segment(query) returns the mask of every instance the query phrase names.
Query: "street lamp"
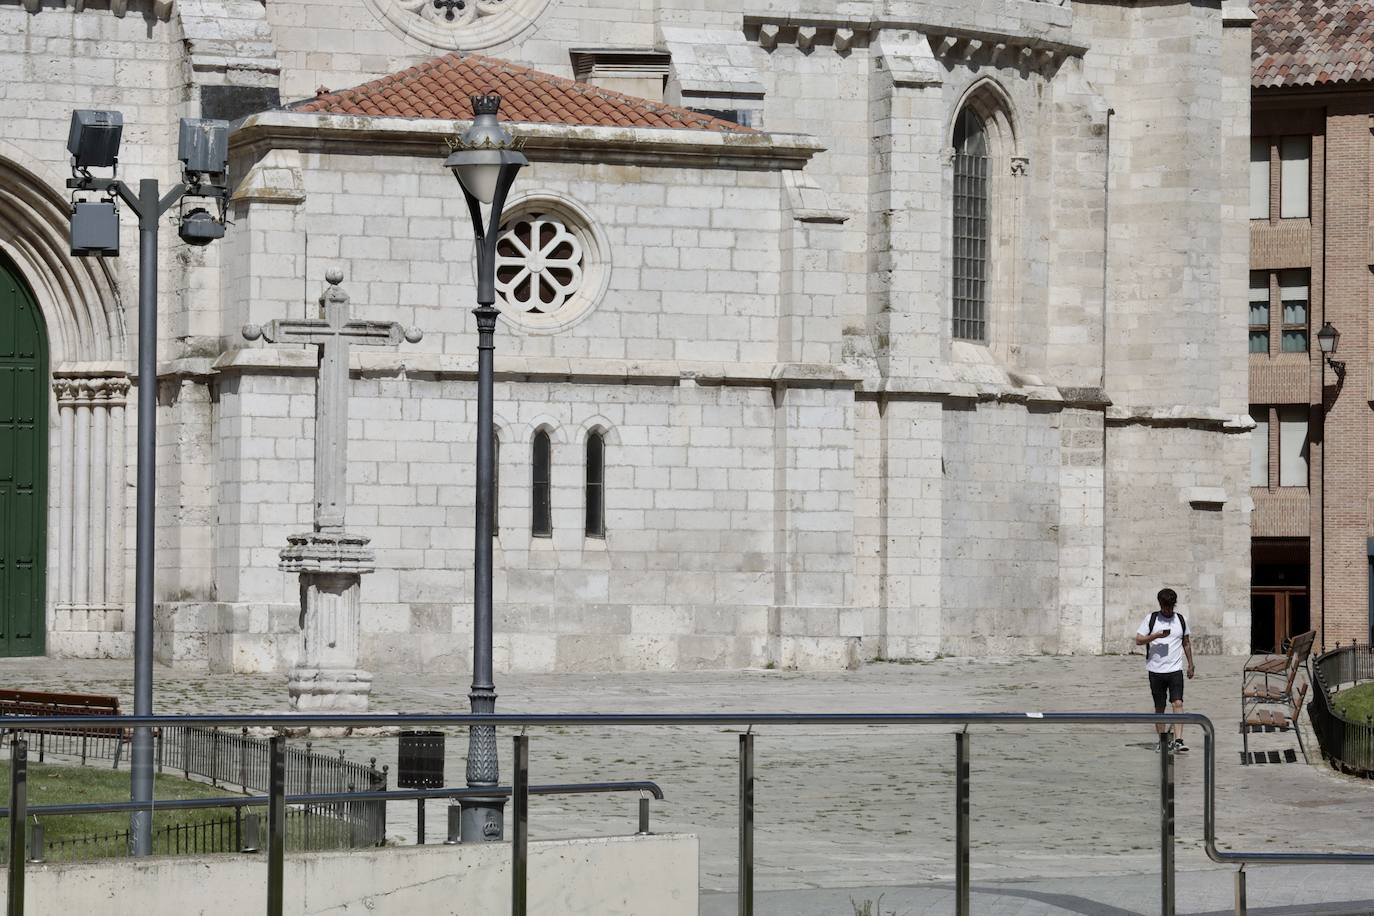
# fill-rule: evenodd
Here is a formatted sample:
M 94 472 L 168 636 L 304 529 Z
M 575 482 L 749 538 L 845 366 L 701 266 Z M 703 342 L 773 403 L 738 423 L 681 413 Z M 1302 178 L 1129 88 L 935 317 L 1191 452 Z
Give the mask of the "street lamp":
M 77 195 L 99 195 L 104 199 L 74 199 L 71 217 L 71 249 L 74 256 L 117 256 L 119 251 L 118 197 L 138 216 L 140 240 L 139 260 L 138 397 L 136 497 L 136 565 L 134 653 L 135 673 L 134 715 L 152 715 L 154 545 L 157 378 L 157 266 L 159 218 L 174 205 L 181 204 L 178 235 L 189 244 L 200 246 L 223 236 L 228 192 L 228 121 L 181 118 L 178 149 L 184 179 L 162 196 L 156 179 L 141 179 L 136 193 L 116 176 L 123 119 L 118 111 L 75 110 L 72 115 L 68 137 L 72 176 L 65 184 Z M 131 846 L 135 857 L 152 854 L 153 744 L 149 727 L 134 729 L 131 763 L 131 800 L 141 806 L 131 813 Z M 205 205 L 186 212 L 186 199 L 201 200 Z M 110 177 L 95 177 L 90 170 L 110 170 Z
M 493 397 L 493 360 L 495 324 L 499 313 L 495 306 L 495 255 L 502 214 L 507 196 L 520 168 L 528 164 L 519 142 L 496 120 L 502 99 L 496 93 L 472 96 L 473 122 L 460 139 L 449 142 L 452 151 L 445 164 L 460 182 L 473 222 L 477 263 L 477 307 L 473 310 L 479 333 L 476 508 L 475 516 L 474 643 L 473 676 L 469 697 L 472 714 L 494 713 L 496 696 L 493 680 L 492 543 L 492 504 L 494 496 Z M 460 836 L 463 843 L 495 842 L 503 839 L 503 796 L 495 795 L 460 799 Z M 494 726 L 474 725 L 470 727 L 466 777 L 469 788 L 495 788 L 499 779 L 499 763 Z M 483 219 L 482 204 L 489 205 L 489 218 Z
M 1326 362 L 1334 371 L 1339 382 L 1344 380 L 1346 365 L 1344 361 L 1337 361 L 1332 358 L 1337 351 L 1340 336 L 1340 332 L 1327 320 L 1317 334 L 1319 348 L 1324 357 Z

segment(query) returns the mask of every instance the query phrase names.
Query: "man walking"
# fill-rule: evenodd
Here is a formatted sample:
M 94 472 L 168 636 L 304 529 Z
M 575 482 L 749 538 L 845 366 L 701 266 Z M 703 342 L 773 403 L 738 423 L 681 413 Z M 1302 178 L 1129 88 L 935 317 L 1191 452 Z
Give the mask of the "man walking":
M 1165 710 L 1166 693 L 1173 713 L 1183 713 L 1184 661 L 1186 655 L 1187 678 L 1193 678 L 1195 672 L 1188 626 L 1183 616 L 1175 612 L 1178 594 L 1171 588 L 1162 588 L 1157 595 L 1159 609 L 1142 621 L 1135 638 L 1136 644 L 1146 646 L 1147 671 L 1155 712 L 1162 714 Z M 1188 748 L 1182 738 L 1182 724 L 1173 726 L 1173 739 L 1168 748 L 1175 753 L 1187 752 Z M 1165 734 L 1169 726 L 1157 723 L 1156 730 L 1159 735 Z

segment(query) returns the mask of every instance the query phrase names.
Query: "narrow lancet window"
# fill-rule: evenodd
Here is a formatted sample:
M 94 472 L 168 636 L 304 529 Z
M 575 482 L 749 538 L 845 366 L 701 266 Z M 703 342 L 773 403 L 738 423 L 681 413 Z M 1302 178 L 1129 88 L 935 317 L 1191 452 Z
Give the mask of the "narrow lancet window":
M 586 537 L 605 538 L 604 497 L 604 461 L 605 445 L 603 433 L 593 431 L 588 437 L 586 444 L 585 477 L 585 502 L 586 510 L 585 531 Z
M 982 342 L 986 341 L 986 332 L 990 221 L 989 186 L 989 150 L 985 122 L 971 109 L 966 107 L 960 112 L 954 131 L 953 246 L 953 334 L 954 338 Z
M 551 440 L 547 431 L 541 430 L 535 434 L 532 451 L 532 510 L 531 533 L 533 537 L 552 537 L 551 518 Z

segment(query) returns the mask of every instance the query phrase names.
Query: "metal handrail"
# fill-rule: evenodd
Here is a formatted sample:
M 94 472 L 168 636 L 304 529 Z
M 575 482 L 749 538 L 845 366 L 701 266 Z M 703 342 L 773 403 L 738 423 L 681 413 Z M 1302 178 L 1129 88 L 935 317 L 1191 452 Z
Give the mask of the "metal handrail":
M 473 726 L 535 728 L 543 726 L 707 726 L 748 728 L 751 739 L 761 725 L 859 725 L 950 726 L 1005 725 L 1191 725 L 1202 729 L 1204 786 L 1203 815 L 1204 850 L 1210 859 L 1221 864 L 1374 864 L 1374 853 L 1338 852 L 1281 852 L 1218 850 L 1216 834 L 1216 730 L 1210 718 L 1198 713 L 1092 712 L 1056 712 L 884 713 L 692 713 L 452 714 L 299 714 L 148 716 L 82 716 L 79 722 L 56 716 L 0 717 L 0 727 L 10 720 L 26 731 L 49 727 L 92 729 L 121 727 L 188 725 L 298 729 L 313 727 L 383 729 L 424 726 Z M 1172 840 L 1173 836 L 1173 785 L 1172 754 L 1161 753 L 1162 846 L 1164 913 L 1173 914 Z M 745 858 L 746 844 L 743 840 L 746 818 L 752 835 L 752 740 L 741 742 L 741 860 Z M 752 915 L 752 837 L 748 845 L 748 884 L 742 875 L 740 912 Z M 1237 873 L 1238 911 L 1244 896 L 1244 868 Z M 519 780 L 528 774 L 519 772 L 513 794 L 519 810 L 521 796 L 534 793 L 520 791 Z M 523 873 L 524 843 L 516 843 L 517 873 Z M 269 913 L 278 912 L 271 909 L 272 880 L 280 880 L 279 859 L 275 876 L 269 872 Z M 968 912 L 966 899 L 955 902 L 960 913 Z M 517 810 L 516 818 L 527 817 L 527 811 Z
M 488 788 L 450 787 L 423 789 L 405 789 L 296 794 L 285 795 L 285 803 L 289 805 L 318 805 L 360 801 L 401 801 L 423 799 L 501 796 L 510 797 L 513 791 L 511 787 L 496 786 Z M 532 785 L 527 788 L 531 795 L 547 796 L 552 795 L 608 794 L 623 792 L 648 792 L 655 800 L 665 800 L 665 795 L 656 782 L 645 780 L 567 784 Z M 150 804 L 128 801 L 37 805 L 26 806 L 27 816 L 56 815 L 79 815 L 149 810 Z M 267 806 L 269 795 L 237 795 L 231 796 L 153 801 L 151 809 L 161 811 Z M 9 817 L 9 808 L 0 806 L 0 819 Z

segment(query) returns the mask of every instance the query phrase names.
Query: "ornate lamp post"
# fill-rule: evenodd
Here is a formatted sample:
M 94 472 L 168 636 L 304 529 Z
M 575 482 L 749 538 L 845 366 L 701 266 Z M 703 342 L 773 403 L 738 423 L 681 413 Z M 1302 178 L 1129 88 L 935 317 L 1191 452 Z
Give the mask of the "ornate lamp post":
M 478 279 L 476 317 L 479 334 L 476 509 L 475 534 L 473 678 L 469 696 L 472 713 L 494 713 L 496 696 L 492 671 L 492 512 L 494 472 L 493 415 L 493 360 L 495 324 L 499 313 L 495 306 L 495 256 L 502 211 L 518 170 L 529 163 L 516 140 L 497 120 L 501 99 L 497 94 L 472 96 L 474 122 L 452 146 L 453 151 L 444 164 L 459 179 L 474 227 Z M 496 796 L 461 799 L 460 836 L 463 843 L 498 841 L 502 839 L 504 797 Z M 494 726 L 470 726 L 466 781 L 471 788 L 496 787 L 499 779 L 499 763 Z M 484 222 L 481 205 L 489 204 L 489 216 Z

